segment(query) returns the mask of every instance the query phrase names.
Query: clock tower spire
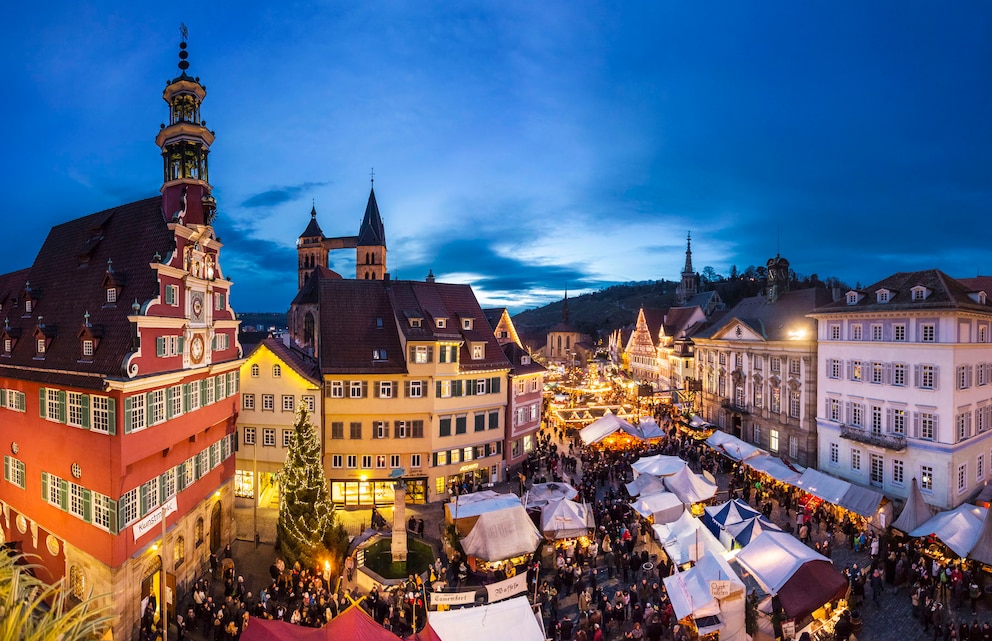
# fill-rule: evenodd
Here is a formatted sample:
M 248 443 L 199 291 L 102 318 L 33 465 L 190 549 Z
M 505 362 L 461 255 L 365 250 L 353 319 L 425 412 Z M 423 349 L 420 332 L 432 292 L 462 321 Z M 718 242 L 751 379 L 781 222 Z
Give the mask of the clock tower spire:
M 186 74 L 189 67 L 187 45 L 187 31 L 184 24 L 181 29 L 182 39 L 179 46 L 179 75 L 168 82 L 162 96 L 169 106 L 169 123 L 162 125 L 155 142 L 160 147 L 164 166 L 163 184 L 161 190 L 163 197 L 163 215 L 167 221 L 176 221 L 188 225 L 210 225 L 216 209 L 216 202 L 211 194 L 212 189 L 208 181 L 208 160 L 209 148 L 214 140 L 214 133 L 206 128 L 206 121 L 201 119 L 200 107 L 207 91 L 197 78 Z

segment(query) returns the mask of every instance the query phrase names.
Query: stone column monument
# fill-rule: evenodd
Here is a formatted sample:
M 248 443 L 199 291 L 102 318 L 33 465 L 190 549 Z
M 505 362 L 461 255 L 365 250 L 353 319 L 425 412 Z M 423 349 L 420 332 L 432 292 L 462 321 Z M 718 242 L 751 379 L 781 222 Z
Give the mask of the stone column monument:
M 398 479 L 394 485 L 394 500 L 393 521 L 391 545 L 392 562 L 407 561 L 408 550 L 407 529 L 405 510 L 406 505 L 405 500 L 406 484 L 402 479 Z

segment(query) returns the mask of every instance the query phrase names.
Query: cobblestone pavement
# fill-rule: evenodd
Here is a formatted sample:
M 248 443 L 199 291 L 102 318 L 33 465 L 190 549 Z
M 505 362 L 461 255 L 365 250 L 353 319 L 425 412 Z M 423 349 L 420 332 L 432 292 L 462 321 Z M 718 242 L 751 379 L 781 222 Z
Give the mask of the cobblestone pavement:
M 274 545 L 277 510 L 269 508 L 254 510 L 249 506 L 236 508 L 237 539 L 232 546 L 238 574 L 245 576 L 246 582 L 253 593 L 268 583 L 268 567 L 276 557 Z M 933 641 L 933 628 L 925 632 L 920 621 L 912 617 L 909 593 L 906 587 L 896 594 L 890 585 L 877 603 L 873 603 L 869 589 L 862 610 L 863 627 L 855 633 L 859 641 Z M 406 513 L 425 520 L 425 538 L 438 541 L 443 523 L 443 503 L 427 505 L 408 505 Z M 370 521 L 371 509 L 345 509 L 335 512 L 350 534 L 358 534 Z M 862 568 L 869 563 L 868 553 L 848 549 L 841 543 L 833 549 L 832 560 L 839 570 L 856 563 Z M 598 569 L 598 582 L 606 594 L 611 595 L 621 586 L 617 577 L 609 578 L 605 567 Z M 967 600 L 963 607 L 955 607 L 954 603 L 947 603 L 950 618 L 956 622 L 973 620 Z M 560 613 L 576 619 L 578 613 L 575 594 L 560 599 Z M 773 500 L 772 520 L 782 527 L 792 520 Z M 992 603 L 983 600 L 979 605 L 978 622 L 992 621 Z M 642 538 L 636 546 L 637 551 L 646 548 L 650 554 L 658 554 L 660 549 L 656 542 Z M 726 500 L 729 475 L 717 474 L 720 492 L 716 500 Z M 493 489 L 500 492 L 517 492 L 517 482 L 497 484 Z M 826 536 L 822 533 L 813 532 L 813 541 L 823 541 Z M 384 508 L 379 511 L 389 520 L 392 516 L 391 509 Z M 197 631 L 186 637 L 207 641 Z M 253 540 L 257 526 L 260 542 L 257 548 Z M 215 595 L 220 593 L 220 582 L 214 582 Z M 345 581 L 343 587 L 352 587 Z

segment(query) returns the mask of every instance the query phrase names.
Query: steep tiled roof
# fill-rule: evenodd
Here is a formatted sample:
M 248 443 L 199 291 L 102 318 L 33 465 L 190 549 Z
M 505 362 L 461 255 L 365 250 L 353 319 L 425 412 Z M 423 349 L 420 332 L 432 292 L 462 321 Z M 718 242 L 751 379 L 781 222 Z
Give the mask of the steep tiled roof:
M 660 331 L 663 325 L 668 309 L 642 308 L 641 310 L 653 344 L 657 346 L 659 342 Z
M 19 305 L 5 304 L 0 314 L 12 330 L 21 332 L 10 357 L 0 359 L 0 373 L 19 378 L 92 387 L 102 386 L 102 377 L 123 377 L 124 358 L 134 349 L 131 324 L 128 320 L 135 300 L 140 306 L 159 293 L 157 273 L 149 267 L 155 256 L 166 257 L 174 248 L 174 237 L 167 227 L 161 212 L 161 197 L 154 197 L 78 218 L 52 228 L 31 268 L 0 277 L 0 283 L 13 285 Z M 100 336 L 92 361 L 82 361 L 79 334 L 88 311 L 93 333 Z M 33 334 L 41 322 L 49 334 L 54 333 L 43 360 L 36 357 Z M 108 260 L 112 261 L 113 282 L 121 288 L 117 304 L 107 304 L 104 283 L 108 273 Z M 31 314 L 25 314 L 24 296 L 28 281 L 35 307 Z M 9 283 L 15 276 L 21 283 Z
M 324 238 L 323 233 L 316 219 L 316 211 L 314 206 L 311 212 L 311 219 L 305 230 L 300 236 L 300 238 Z
M 324 374 L 347 374 L 406 373 L 406 356 L 401 349 L 403 336 L 409 341 L 464 341 L 460 353 L 460 370 L 467 371 L 507 368 L 508 364 L 469 285 L 414 281 L 332 280 L 320 279 L 320 366 Z M 472 342 L 486 342 L 484 359 L 471 360 L 471 346 Z M 469 317 L 473 318 L 473 329 L 464 329 L 459 321 Z M 445 328 L 436 328 L 436 318 L 448 319 Z M 420 327 L 412 327 L 410 318 L 423 318 Z M 383 349 L 387 358 L 381 358 Z
M 303 304 L 307 303 L 314 304 L 318 302 L 319 281 L 323 279 L 341 280 L 342 276 L 336 272 L 325 267 L 318 265 L 308 277 L 303 286 L 294 298 L 291 304 Z
M 265 339 L 254 348 L 251 353 L 264 346 L 300 375 L 316 386 L 320 386 L 321 376 L 320 369 L 315 359 L 299 351 L 284 344 L 281 339 L 269 337 Z
M 386 244 L 384 225 L 379 212 L 373 188 L 370 193 L 364 217 L 360 229 L 357 242 L 358 246 L 385 246 Z
M 488 308 L 483 310 L 487 321 L 492 329 L 495 330 L 499 323 L 504 312 L 506 312 L 506 308 L 501 307 L 499 308 Z
M 914 272 L 899 272 L 860 290 L 864 297 L 856 304 L 848 304 L 846 297 L 817 308 L 816 313 L 841 313 L 866 310 L 878 311 L 889 310 L 968 309 L 987 312 L 992 311 L 992 304 L 980 304 L 971 298 L 970 293 L 986 288 L 979 286 L 982 282 L 992 281 L 990 277 L 956 280 L 938 269 L 931 269 Z M 912 289 L 918 286 L 926 287 L 930 292 L 924 301 L 912 301 Z M 878 303 L 876 293 L 880 289 L 889 290 L 889 300 L 885 303 Z
M 697 314 L 698 308 L 693 306 L 688 307 L 674 307 L 670 308 L 665 316 L 664 327 L 666 336 L 674 338 L 678 338 L 683 331 L 688 329 L 692 322 L 693 316 Z
M 769 341 L 788 340 L 789 333 L 800 329 L 806 331 L 808 336 L 813 336 L 814 321 L 806 315 L 831 300 L 830 292 L 823 288 L 810 288 L 783 293 L 775 303 L 768 303 L 766 296 L 756 296 L 744 299 L 721 317 L 719 322 L 714 322 L 708 327 L 695 334 L 693 338 L 711 338 L 730 323 L 738 320 Z
M 527 351 L 515 343 L 510 342 L 502 346 L 503 352 L 510 363 L 512 368 L 511 372 L 515 375 L 524 375 L 547 371 L 546 368 L 534 360 Z M 525 356 L 529 362 L 525 364 L 522 362 Z

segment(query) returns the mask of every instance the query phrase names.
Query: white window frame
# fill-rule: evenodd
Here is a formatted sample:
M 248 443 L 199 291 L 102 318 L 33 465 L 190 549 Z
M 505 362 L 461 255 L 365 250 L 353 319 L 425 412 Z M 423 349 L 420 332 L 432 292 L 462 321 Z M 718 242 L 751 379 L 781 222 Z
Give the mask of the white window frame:
M 414 469 L 421 468 L 421 463 L 422 461 L 421 454 L 411 454 L 410 461 L 411 468 Z
M 262 394 L 262 411 L 274 411 L 274 394 Z
M 281 401 L 282 403 L 282 411 L 286 411 L 291 412 L 295 411 L 295 397 L 292 395 L 282 395 Z
M 276 447 L 276 432 L 275 428 L 262 428 L 262 447 Z
M 331 381 L 330 386 L 331 398 L 344 398 L 344 388 L 343 381 Z

